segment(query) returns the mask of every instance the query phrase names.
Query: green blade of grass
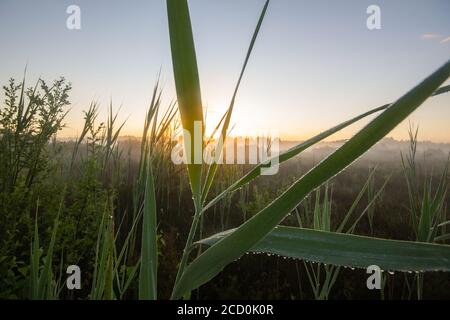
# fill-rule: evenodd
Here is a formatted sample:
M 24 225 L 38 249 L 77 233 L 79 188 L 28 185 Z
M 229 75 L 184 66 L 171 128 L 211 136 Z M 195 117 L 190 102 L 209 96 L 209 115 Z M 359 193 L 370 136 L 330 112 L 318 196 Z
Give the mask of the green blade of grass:
M 217 163 L 220 158 L 222 154 L 222 150 L 226 140 L 228 129 L 230 122 L 235 102 L 236 97 L 245 71 L 258 35 L 261 26 L 263 21 L 270 1 L 267 0 L 263 8 L 249 46 L 238 80 L 236 84 L 234 92 L 228 109 L 226 115 L 219 140 L 215 151 L 215 159 L 209 167 L 205 183 L 202 193 L 202 204 L 206 199 L 208 194 L 216 173 L 218 164 Z
M 130 273 L 126 279 L 126 281 L 122 289 L 120 299 L 123 299 L 123 294 L 127 291 L 131 284 L 134 279 L 135 276 L 140 265 L 141 260 L 139 260 L 136 265 L 131 268 L 131 272 Z
M 367 112 L 361 114 L 351 119 L 341 123 L 301 143 L 294 146 L 278 155 L 278 163 L 280 164 L 296 156 L 308 148 L 332 135 L 357 122 L 360 120 L 380 111 L 387 109 L 392 104 L 385 104 L 385 105 L 375 108 Z M 228 194 L 237 190 L 261 175 L 261 169 L 268 166 L 269 164 L 274 162 L 274 158 L 271 158 L 257 165 L 244 176 L 235 182 L 209 202 L 206 206 L 205 204 L 203 211 L 207 210 L 216 204 Z M 450 85 L 448 85 L 440 88 L 433 93 L 432 96 L 436 96 L 450 91 Z
M 92 300 L 102 300 L 100 299 L 108 300 L 114 298 L 113 285 L 114 268 L 113 266 L 115 257 L 114 223 L 111 213 L 111 200 L 107 199 L 105 202 L 105 206 L 97 238 L 95 262 L 90 298 Z
M 114 272 L 113 274 L 114 266 L 115 255 L 114 228 L 114 223 L 113 219 L 110 219 L 108 225 L 106 236 L 106 240 L 107 244 L 106 243 L 107 250 L 106 263 L 104 273 L 105 271 L 104 280 L 104 293 L 102 299 L 105 300 L 113 300 L 115 299 L 113 286 L 114 282 Z
M 38 293 L 39 299 L 44 299 L 48 297 L 51 289 L 52 277 L 52 272 L 51 267 L 52 269 L 53 254 L 59 223 L 59 216 L 61 212 L 63 205 L 63 200 L 61 200 L 60 206 L 57 215 L 55 219 L 53 228 L 50 242 L 45 259 L 42 273 L 40 276 L 38 286 Z
M 51 298 L 53 293 L 52 282 L 53 278 L 52 273 L 52 267 L 53 255 L 59 223 L 59 217 L 62 210 L 64 195 L 61 200 L 57 215 L 55 219 L 50 241 L 44 261 L 44 264 L 42 268 L 42 272 L 40 272 L 40 264 L 41 250 L 39 244 L 39 239 L 37 219 L 38 209 L 36 210 L 36 214 L 33 239 L 31 247 L 30 266 L 30 298 L 42 300 Z M 39 203 L 38 201 L 37 207 L 39 207 Z
M 142 233 L 141 258 L 139 281 L 139 299 L 144 300 L 157 300 L 157 232 L 156 209 L 156 203 L 154 182 L 150 158 L 147 163 L 146 183 L 144 199 L 144 207 Z
M 371 265 L 378 265 L 382 270 L 397 271 L 450 271 L 450 246 L 406 241 L 390 240 L 315 230 L 282 226 L 278 226 L 250 250 L 251 252 L 273 254 L 286 257 L 339 266 L 362 268 L 366 268 Z M 236 230 L 231 229 L 198 242 L 210 247 Z
M 278 198 L 232 233 L 218 242 L 193 261 L 185 270 L 174 288 L 172 298 L 179 298 L 185 293 L 195 289 L 215 276 L 228 264 L 237 259 L 251 248 L 263 238 L 284 219 L 287 214 L 292 211 L 307 194 L 344 169 L 369 149 L 393 129 L 428 98 L 450 76 L 450 60 L 414 88 L 399 99 L 362 129 L 347 142 L 315 167 L 296 182 Z
M 30 263 L 30 299 L 38 299 L 38 292 L 39 272 L 40 250 L 39 242 L 38 223 L 37 224 L 38 209 L 36 209 L 36 213 L 34 227 L 34 231 L 33 240 L 31 244 Z M 38 200 L 37 208 L 39 208 L 39 202 Z
M 200 85 L 194 44 L 188 5 L 186 0 L 167 0 L 167 8 L 171 48 L 173 69 L 179 109 L 182 123 L 184 130 L 190 134 L 190 138 L 185 136 L 185 151 L 188 164 L 188 168 L 191 187 L 194 198 L 198 203 L 201 198 L 201 172 L 202 164 L 195 164 L 195 152 L 199 153 L 198 148 L 201 147 L 201 157 L 203 154 L 203 142 L 196 149 L 193 141 L 188 145 L 188 138 L 194 140 L 194 127 L 196 122 L 201 123 L 203 129 L 203 114 Z

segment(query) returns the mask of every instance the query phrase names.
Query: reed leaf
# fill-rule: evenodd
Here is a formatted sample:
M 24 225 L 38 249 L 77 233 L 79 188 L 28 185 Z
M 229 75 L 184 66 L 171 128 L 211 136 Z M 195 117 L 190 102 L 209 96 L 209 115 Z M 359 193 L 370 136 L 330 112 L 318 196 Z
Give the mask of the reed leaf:
M 196 163 L 195 155 L 203 156 L 203 136 L 199 137 L 195 130 L 196 123 L 200 125 L 203 132 L 203 112 L 199 77 L 194 43 L 188 5 L 186 0 L 167 0 L 167 8 L 173 69 L 179 109 L 182 123 L 185 132 L 185 152 L 192 192 L 197 205 L 201 198 L 201 176 L 202 164 Z M 201 143 L 193 143 L 200 139 Z
M 249 46 L 238 80 L 236 84 L 232 98 L 228 109 L 225 115 L 224 121 L 220 137 L 219 137 L 215 152 L 215 159 L 209 167 L 205 183 L 202 193 L 202 203 L 204 203 L 206 199 L 215 176 L 217 169 L 218 164 L 217 163 L 220 158 L 222 154 L 223 147 L 225 143 L 230 122 L 237 94 L 245 71 L 253 49 L 255 43 L 267 10 L 270 0 L 267 0 L 263 8 Z
M 139 299 L 144 300 L 157 300 L 157 227 L 156 206 L 155 191 L 151 160 L 149 159 L 147 164 L 146 183 L 144 199 L 144 207 L 142 233 L 141 256 L 139 283 Z
M 381 239 L 362 236 L 283 226 L 278 226 L 263 239 L 254 246 L 250 251 L 256 253 L 263 253 L 298 259 L 302 259 L 314 262 L 356 268 L 366 268 L 371 265 L 378 265 L 382 270 L 411 272 L 436 271 L 450 271 L 450 246 L 416 242 Z M 197 243 L 211 246 L 232 233 L 236 229 L 232 229 L 202 240 Z

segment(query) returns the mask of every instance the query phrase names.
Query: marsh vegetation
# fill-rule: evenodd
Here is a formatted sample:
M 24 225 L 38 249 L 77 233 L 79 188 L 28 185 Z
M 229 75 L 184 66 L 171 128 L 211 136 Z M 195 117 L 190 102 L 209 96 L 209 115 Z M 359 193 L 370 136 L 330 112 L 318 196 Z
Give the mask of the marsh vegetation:
M 450 61 L 396 101 L 370 110 L 305 141 L 293 143 L 279 155 L 280 172 L 273 176 L 261 176 L 264 165 L 173 164 L 171 154 L 176 142 L 171 137 L 182 130 L 194 134 L 194 122 L 216 127 L 216 137 L 202 136 L 202 149 L 212 142 L 228 140 L 234 103 L 269 3 L 265 3 L 251 40 L 229 107 L 218 124 L 205 124 L 193 37 L 187 1 L 167 0 L 167 7 L 177 101 L 164 106 L 159 81 L 155 85 L 139 138 L 121 136 L 123 125 L 110 104 L 107 119 L 99 119 L 99 104 L 92 103 L 83 114 L 85 121 L 79 136 L 70 140 L 57 139 L 69 108 L 71 86 L 63 77 L 49 84 L 40 79 L 32 87 L 12 79 L 4 88 L 5 99 L 0 116 L 0 298 L 15 299 L 238 299 L 295 299 L 368 298 L 395 299 L 448 298 L 450 262 L 448 203 L 448 146 L 419 142 L 418 127 L 410 126 L 410 141 L 401 143 L 382 139 L 428 98 L 436 99 L 450 90 L 450 86 L 441 86 L 450 76 Z M 375 118 L 350 139 L 330 146 L 320 142 L 346 127 L 374 113 Z M 382 290 L 367 291 L 365 267 L 376 263 L 384 270 Z M 67 265 L 78 265 L 82 271 L 81 290 L 66 290 Z M 221 156 L 223 145 L 215 145 L 215 155 Z

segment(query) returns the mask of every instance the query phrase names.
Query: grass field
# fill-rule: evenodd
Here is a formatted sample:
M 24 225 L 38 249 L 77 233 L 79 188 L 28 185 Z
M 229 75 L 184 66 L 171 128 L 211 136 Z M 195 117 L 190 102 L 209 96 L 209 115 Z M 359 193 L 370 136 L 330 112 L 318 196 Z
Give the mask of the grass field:
M 79 136 L 72 139 L 60 139 L 58 135 L 64 127 L 70 104 L 71 85 L 63 77 L 50 83 L 40 79 L 32 84 L 12 79 L 3 87 L 5 100 L 0 109 L 0 297 L 4 299 L 265 299 L 450 299 L 450 226 L 448 185 L 449 145 L 421 141 L 419 128 L 411 123 L 408 142 L 384 138 L 427 99 L 438 99 L 450 90 L 450 86 L 443 85 L 450 75 L 450 60 L 394 102 L 369 110 L 304 141 L 282 141 L 280 154 L 275 156 L 281 165 L 278 174 L 266 176 L 262 173 L 268 162 L 264 158 L 259 164 L 173 163 L 173 151 L 177 144 L 174 134 L 183 139 L 186 160 L 194 160 L 196 152 L 212 146 L 216 160 L 224 153 L 224 144 L 233 144 L 232 115 L 236 98 L 269 4 L 265 2 L 253 33 L 229 107 L 218 124 L 206 123 L 202 101 L 196 53 L 187 1 L 167 0 L 167 15 L 177 100 L 167 105 L 163 104 L 161 83 L 155 83 L 140 137 L 126 137 L 122 133 L 125 123 L 119 122 L 115 105 L 101 106 L 96 103 L 87 106 Z M 323 142 L 337 132 L 370 115 L 375 115 L 361 130 L 347 140 Z M 381 290 L 368 290 L 366 268 L 374 263 L 383 270 Z M 81 289 L 68 290 L 66 268 L 74 264 L 81 269 Z M 187 145 L 187 136 L 195 136 L 198 124 L 201 130 L 200 145 Z M 211 136 L 204 135 L 202 128 L 216 128 Z M 109 110 L 105 120 L 98 114 L 101 109 Z
M 5 105 L 2 110 L 2 174 L 1 274 L 7 275 L 1 279 L 1 298 L 31 298 L 30 285 L 33 269 L 42 274 L 56 218 L 59 224 L 52 253 L 48 292 L 42 297 L 68 299 L 108 298 L 104 292 L 95 297 L 95 272 L 102 253 L 97 247 L 100 233 L 100 245 L 104 245 L 109 233 L 114 237 L 114 251 L 110 253 L 114 272 L 111 280 L 114 293 L 110 297 L 129 299 L 138 298 L 139 284 L 136 268 L 141 256 L 141 225 L 139 209 L 144 201 L 139 194 L 139 181 L 142 141 L 133 137 L 120 137 L 120 124 L 114 122 L 114 113 L 107 119 L 97 119 L 95 105 L 86 112 L 86 129 L 78 140 L 59 140 L 53 138 L 64 121 L 59 121 L 65 113 L 64 101 L 60 101 L 60 107 L 49 116 L 38 110 L 17 136 L 7 136 L 7 128 L 17 130 L 18 110 Z M 329 203 L 331 230 L 336 230 L 360 195 L 347 225 L 357 222 L 352 233 L 389 239 L 416 240 L 407 185 L 408 171 L 407 159 L 411 156 L 411 147 L 417 143 L 415 158 L 415 187 L 421 195 L 430 185 L 430 193 L 434 195 L 448 164 L 447 145 L 416 142 L 413 136 L 411 141 L 400 142 L 385 140 L 365 156 L 327 183 L 319 194 L 312 191 L 283 222 L 284 225 L 318 228 L 313 221 L 316 198 L 321 208 L 325 202 Z M 170 108 L 166 116 L 172 122 L 158 126 L 161 133 L 153 143 L 153 166 L 158 227 L 158 289 L 160 298 L 169 298 L 194 209 L 192 202 L 188 177 L 183 165 L 175 165 L 169 159 L 174 142 L 168 133 L 180 127 Z M 195 292 L 192 298 L 244 298 L 305 299 L 318 298 L 306 270 L 317 272 L 318 265 L 301 260 L 260 254 L 245 256 L 229 266 L 216 278 Z M 201 235 L 205 237 L 238 226 L 256 214 L 291 184 L 337 148 L 342 142 L 321 144 L 284 164 L 277 175 L 262 177 L 225 198 L 209 210 L 202 223 Z M 383 291 L 368 291 L 365 285 L 366 274 L 364 269 L 343 268 L 325 298 L 364 298 L 417 298 L 415 275 L 405 272 L 385 273 L 386 281 Z M 445 272 L 424 273 L 423 298 L 448 298 L 449 277 Z M 217 178 L 211 189 L 212 198 L 251 169 L 253 165 L 223 165 L 218 168 Z M 79 265 L 82 271 L 82 290 L 68 291 L 65 286 L 65 267 L 69 263 Z M 30 246 L 35 235 L 35 220 L 38 228 L 39 241 L 37 267 L 33 266 Z M 440 222 L 448 220 L 449 194 L 445 193 L 441 200 Z M 57 82 L 51 94 L 57 98 L 65 88 L 62 82 Z M 8 128 L 7 110 L 14 114 Z M 106 217 L 110 217 L 111 228 L 105 228 Z M 296 143 L 281 143 L 282 150 Z M 438 235 L 446 234 L 446 226 L 438 230 Z M 326 268 L 322 267 L 322 282 L 325 278 Z M 50 108 L 50 100 L 41 107 Z M 328 200 L 323 197 L 328 188 Z M 156 124 L 153 132 L 160 132 Z M 448 243 L 444 238 L 438 243 Z M 9 159 L 20 160 L 11 163 Z

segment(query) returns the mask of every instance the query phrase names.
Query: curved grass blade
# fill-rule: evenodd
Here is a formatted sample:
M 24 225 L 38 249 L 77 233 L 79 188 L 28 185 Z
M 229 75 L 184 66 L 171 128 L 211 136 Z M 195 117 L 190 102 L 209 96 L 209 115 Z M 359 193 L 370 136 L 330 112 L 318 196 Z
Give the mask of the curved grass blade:
M 280 164 L 296 156 L 308 148 L 347 127 L 366 117 L 383 110 L 387 109 L 391 104 L 385 104 L 385 105 L 378 107 L 339 124 L 334 127 L 323 132 L 283 152 L 279 156 L 279 164 Z M 207 210 L 219 202 L 224 197 L 228 194 L 237 190 L 261 175 L 261 169 L 274 162 L 274 158 L 271 158 L 256 166 L 244 176 L 234 183 L 204 206 L 203 212 Z M 448 85 L 440 88 L 434 92 L 431 96 L 436 96 L 450 91 L 450 85 Z
M 382 270 L 397 271 L 413 271 L 417 272 L 428 271 L 450 271 L 450 246 L 426 243 L 382 239 L 308 229 L 281 226 L 277 227 L 251 249 L 250 252 L 273 254 L 286 257 L 339 266 L 362 268 L 366 268 L 371 265 L 378 265 Z M 197 243 L 211 246 L 236 230 L 232 229 L 202 240 Z
M 172 298 L 179 298 L 185 293 L 195 289 L 215 276 L 228 264 L 237 259 L 251 248 L 263 238 L 285 218 L 302 200 L 307 194 L 344 169 L 369 149 L 393 129 L 428 98 L 450 75 L 450 60 L 414 88 L 403 96 L 367 125 L 342 146 L 302 177 L 278 198 L 242 225 L 232 233 L 218 242 L 193 261 L 185 270 L 174 289 Z
M 270 0 L 267 0 L 263 8 L 249 46 L 241 71 L 240 75 L 236 84 L 234 92 L 231 100 L 230 105 L 226 113 L 226 117 L 221 131 L 221 135 L 218 141 L 215 152 L 215 158 L 208 170 L 207 176 L 204 187 L 202 193 L 202 203 L 204 203 L 206 199 L 215 176 L 217 169 L 218 164 L 217 163 L 220 158 L 222 154 L 222 150 L 226 140 L 228 129 L 230 122 L 235 102 L 236 97 L 245 71 L 258 35 L 261 26 L 265 16 Z

